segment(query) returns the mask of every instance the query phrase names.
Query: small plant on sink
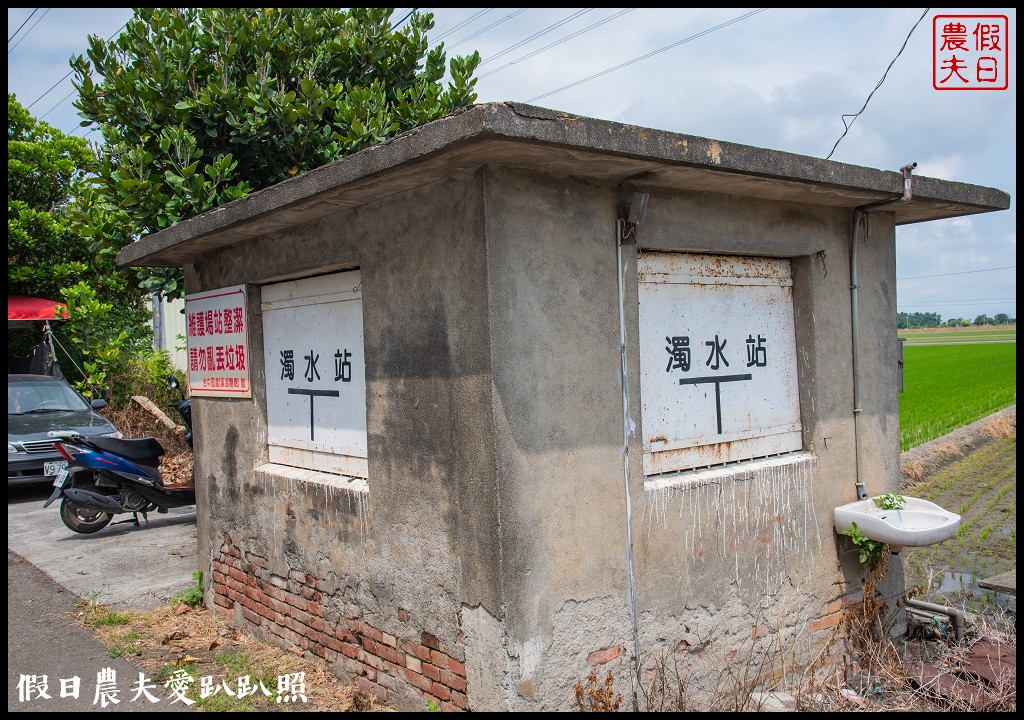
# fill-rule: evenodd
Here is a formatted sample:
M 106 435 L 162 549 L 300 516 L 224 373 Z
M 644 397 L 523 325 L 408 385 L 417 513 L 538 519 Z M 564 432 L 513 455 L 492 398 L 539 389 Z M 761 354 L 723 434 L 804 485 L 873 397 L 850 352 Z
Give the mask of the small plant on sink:
M 842 533 L 848 537 L 858 551 L 859 563 L 867 565 L 872 571 L 878 571 L 883 565 L 888 547 L 887 543 L 870 539 L 861 531 L 856 522 L 852 522 L 850 528 Z M 879 574 L 884 574 L 883 568 Z
M 873 498 L 874 503 L 880 508 L 884 510 L 898 510 L 903 509 L 906 505 L 906 499 L 901 495 L 892 492 Z

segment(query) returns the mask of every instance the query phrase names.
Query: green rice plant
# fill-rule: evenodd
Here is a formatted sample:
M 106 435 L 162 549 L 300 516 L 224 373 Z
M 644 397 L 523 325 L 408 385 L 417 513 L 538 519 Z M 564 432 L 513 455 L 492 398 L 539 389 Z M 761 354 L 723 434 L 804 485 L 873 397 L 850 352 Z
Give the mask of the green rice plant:
M 957 511 L 962 517 L 961 524 L 961 529 L 973 524 L 978 517 L 985 517 L 987 510 L 983 510 L 979 512 L 968 514 L 968 511 L 975 505 L 977 497 L 981 491 L 965 501 Z M 1008 481 L 1009 489 L 1015 488 L 1015 477 L 1016 473 L 1015 468 L 1005 471 L 1001 477 L 995 479 L 993 482 L 1002 481 Z
M 1016 403 L 1016 343 L 1011 343 L 904 347 L 904 391 L 900 396 L 901 451 L 907 450 Z
M 926 492 L 925 497 L 932 500 L 956 485 L 966 477 L 975 473 L 988 464 L 994 462 L 998 463 L 996 471 L 1015 463 L 1016 455 L 1015 442 L 1003 440 L 975 453 L 968 458 L 955 464 L 933 477 L 929 483 L 925 485 Z
M 994 477 L 981 485 L 961 506 L 957 513 L 962 515 L 966 514 L 968 510 L 976 504 L 980 498 L 988 492 L 1002 478 Z
M 1012 483 L 1010 482 L 1005 483 L 989 501 L 985 506 L 983 510 L 983 514 L 992 510 L 995 506 L 1010 490 L 1015 488 L 1016 483 L 1015 472 L 1014 473 L 1014 479 Z

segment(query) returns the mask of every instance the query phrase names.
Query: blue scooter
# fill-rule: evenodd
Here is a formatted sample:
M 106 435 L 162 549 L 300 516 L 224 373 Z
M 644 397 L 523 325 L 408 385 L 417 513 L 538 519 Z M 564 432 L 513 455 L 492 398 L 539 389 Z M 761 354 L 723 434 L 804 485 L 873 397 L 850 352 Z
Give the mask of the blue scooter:
M 44 505 L 45 508 L 61 497 L 60 516 L 64 525 L 76 533 L 89 534 L 97 532 L 108 525 L 116 514 L 131 513 L 133 518 L 125 521 L 140 526 L 139 515 L 148 522 L 148 512 L 166 513 L 169 508 L 195 505 L 195 489 L 194 480 L 188 484 L 165 485 L 158 469 L 164 449 L 156 438 L 119 439 L 108 437 L 85 438 L 72 431 L 52 431 L 47 434 L 56 439 L 55 448 L 67 462 L 54 481 L 54 491 Z M 191 449 L 192 434 L 190 400 L 183 398 L 174 406 L 185 423 L 187 440 Z

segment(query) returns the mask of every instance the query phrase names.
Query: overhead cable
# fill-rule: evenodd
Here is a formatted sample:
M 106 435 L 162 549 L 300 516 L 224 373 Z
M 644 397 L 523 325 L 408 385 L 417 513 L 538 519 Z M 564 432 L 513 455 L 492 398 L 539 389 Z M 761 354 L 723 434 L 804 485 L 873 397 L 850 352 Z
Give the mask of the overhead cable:
M 10 43 L 13 39 L 29 20 L 38 12 L 39 8 L 35 8 L 12 35 L 9 37 L 8 42 Z
M 1005 266 L 996 268 L 973 270 L 956 272 L 921 276 L 897 277 L 897 280 L 908 280 L 929 278 L 942 277 L 974 273 L 988 272 L 1013 269 L 1017 266 Z
M 25 32 L 9 49 L 7 54 L 11 54 L 32 31 L 46 16 L 52 8 L 48 8 Z
M 475 33 L 464 38 L 450 45 L 449 48 L 453 48 L 464 43 L 509 20 L 526 11 L 526 8 L 522 8 L 506 16 L 500 20 L 485 27 Z
M 491 11 L 494 8 L 488 8 L 479 12 L 436 37 L 433 41 L 435 44 L 440 42 L 444 38 L 450 35 L 458 30 L 474 21 L 474 20 Z
M 761 8 L 744 14 L 726 22 L 683 39 L 659 49 L 620 64 L 543 94 L 533 97 L 525 102 L 530 103 L 584 83 L 623 68 L 654 56 L 683 44 L 699 38 L 718 30 L 763 12 L 769 8 Z
M 592 24 L 544 47 L 526 54 L 499 67 L 486 73 L 480 74 L 479 78 L 484 78 L 494 74 L 556 46 L 615 19 L 632 11 L 635 8 L 628 8 L 612 15 L 602 20 Z
M 544 28 L 536 33 L 513 45 L 508 47 L 503 50 L 489 56 L 480 62 L 480 67 L 524 45 L 537 38 L 542 36 L 575 19 L 593 10 L 593 8 L 586 8 L 576 12 L 557 22 Z
M 58 86 L 71 75 L 73 71 L 70 71 L 35 100 L 25 107 L 29 109 Z M 120 28 L 107 39 L 108 43 L 126 27 L 128 21 L 126 21 Z M 49 114 L 55 108 L 53 108 L 45 114 Z M 70 94 L 63 99 L 66 100 L 70 95 Z
M 926 8 L 924 12 L 918 20 L 913 26 L 905 39 L 901 47 L 874 88 L 868 96 L 860 110 L 856 113 L 852 114 L 844 114 L 842 117 L 845 129 L 825 159 L 830 159 L 834 153 L 842 139 L 846 136 L 858 116 L 864 112 L 871 98 L 884 82 L 888 73 L 902 53 L 914 31 L 930 10 L 930 8 Z M 852 118 L 848 123 L 846 118 Z

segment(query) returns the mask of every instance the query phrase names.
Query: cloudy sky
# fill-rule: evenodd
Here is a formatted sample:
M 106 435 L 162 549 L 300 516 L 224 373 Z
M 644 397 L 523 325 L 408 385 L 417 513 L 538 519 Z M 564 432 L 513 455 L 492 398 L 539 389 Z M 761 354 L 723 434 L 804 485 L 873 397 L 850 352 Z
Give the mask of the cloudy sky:
M 1016 318 L 1016 14 L 1013 8 L 780 9 L 558 8 L 419 8 L 435 14 L 431 43 L 444 42 L 450 56 L 479 51 L 484 61 L 476 73 L 478 102 L 519 101 L 591 117 L 780 150 L 891 171 L 916 160 L 917 174 L 998 188 L 1011 195 L 1010 210 L 897 228 L 898 310 L 939 313 L 943 319 L 1004 313 Z M 127 9 L 8 8 L 8 88 L 36 116 L 62 130 L 97 138 L 77 125 L 68 59 L 86 50 L 88 34 L 109 38 L 118 32 L 132 13 Z M 933 88 L 934 16 L 1006 16 L 1008 60 L 994 51 L 1008 86 L 1005 90 L 937 90 Z M 862 110 L 845 134 L 844 117 Z M 393 17 L 399 22 L 411 8 L 397 8 Z

